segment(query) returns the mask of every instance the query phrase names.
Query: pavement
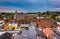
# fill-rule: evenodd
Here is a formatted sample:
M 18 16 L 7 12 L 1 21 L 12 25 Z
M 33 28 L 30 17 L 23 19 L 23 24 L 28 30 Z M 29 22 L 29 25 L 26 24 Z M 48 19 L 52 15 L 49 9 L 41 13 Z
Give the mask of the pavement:
M 35 27 L 33 26 L 29 26 L 29 30 L 22 30 L 22 34 L 21 35 L 17 35 L 13 38 L 16 39 L 37 39 Z
M 22 34 L 20 35 L 18 35 L 14 36 L 14 39 L 28 39 L 28 30 L 22 30 Z M 25 35 L 25 36 L 24 37 L 24 35 Z
M 29 39 L 37 39 L 36 33 L 35 26 L 30 26 L 29 29 Z
M 13 30 L 9 31 L 11 30 L 4 31 L 6 30 L 0 32 L 6 32 L 14 34 L 19 32 L 21 30 Z
M 53 30 L 55 34 L 53 35 L 57 38 L 55 39 L 60 39 L 60 33 L 59 35 L 60 32 L 58 32 L 55 30 Z
M 37 36 L 36 36 L 36 30 L 35 30 L 35 26 L 30 26 L 28 27 L 29 29 L 28 30 L 7 30 L 7 31 L 4 30 L 0 32 L 8 32 L 8 33 L 16 34 L 16 35 L 14 35 L 14 36 L 12 35 L 13 37 L 11 39 L 37 39 Z M 18 34 L 16 34 L 17 32 Z M 19 31 L 22 31 L 22 32 Z M 20 33 L 19 32 L 20 32 Z M 21 34 L 20 34 L 21 33 Z
M 55 33 L 56 39 L 60 39 L 60 36 L 56 34 Z

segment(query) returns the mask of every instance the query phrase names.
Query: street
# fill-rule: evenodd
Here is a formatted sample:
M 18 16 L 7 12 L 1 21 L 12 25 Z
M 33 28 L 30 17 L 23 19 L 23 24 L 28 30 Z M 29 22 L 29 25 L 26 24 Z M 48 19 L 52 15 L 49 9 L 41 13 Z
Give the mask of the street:
M 28 39 L 28 30 L 22 30 L 22 34 L 20 35 L 18 35 L 14 36 L 14 39 Z
M 29 29 L 29 39 L 37 39 L 36 33 L 35 26 L 30 26 Z
M 21 35 L 17 35 L 13 38 L 16 39 L 37 39 L 36 35 L 36 31 L 34 26 L 29 26 L 29 30 L 22 30 L 22 34 Z

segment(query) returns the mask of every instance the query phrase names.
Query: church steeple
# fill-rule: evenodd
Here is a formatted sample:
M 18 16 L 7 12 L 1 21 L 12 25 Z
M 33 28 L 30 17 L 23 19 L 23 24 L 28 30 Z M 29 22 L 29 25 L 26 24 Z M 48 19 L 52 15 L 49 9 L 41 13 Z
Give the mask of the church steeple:
M 17 9 L 15 12 L 14 19 L 18 18 L 17 17 Z
M 17 10 L 14 12 L 17 13 Z

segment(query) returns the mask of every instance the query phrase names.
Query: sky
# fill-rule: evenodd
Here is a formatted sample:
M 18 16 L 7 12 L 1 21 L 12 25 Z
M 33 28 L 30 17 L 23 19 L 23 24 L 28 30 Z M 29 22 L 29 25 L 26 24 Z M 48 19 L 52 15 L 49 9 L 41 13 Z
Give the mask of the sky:
M 49 11 L 60 11 L 60 0 L 0 0 L 0 12 L 14 12 L 16 10 L 19 12 L 37 12 L 42 11 L 40 12 Z

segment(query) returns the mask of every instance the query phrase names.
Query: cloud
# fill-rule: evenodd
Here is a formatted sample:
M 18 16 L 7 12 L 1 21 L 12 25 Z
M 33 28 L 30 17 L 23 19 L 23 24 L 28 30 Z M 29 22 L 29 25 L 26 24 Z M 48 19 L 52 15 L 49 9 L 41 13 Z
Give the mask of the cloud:
M 49 11 L 58 11 L 59 13 L 60 9 L 60 8 L 53 8 Z
M 47 5 L 51 7 L 56 7 L 54 8 L 60 7 L 60 0 L 50 0 L 46 1 Z
M 60 0 L 0 0 L 0 9 L 6 9 L 14 10 L 27 11 L 32 11 L 30 12 L 37 11 L 44 11 L 53 10 L 54 8 L 60 8 Z M 2 5 L 2 8 L 1 7 Z M 58 9 L 56 9 L 56 10 L 57 10 Z
M 1 6 L 0 7 L 0 12 L 15 12 L 17 10 L 19 12 L 27 12 L 27 10 L 21 9 L 23 8 L 13 7 L 9 7 L 3 6 L 5 7 Z
M 60 0 L 48 0 L 51 2 L 60 3 Z
M 36 0 L 35 0 L 29 0 L 27 1 L 36 2 Z

